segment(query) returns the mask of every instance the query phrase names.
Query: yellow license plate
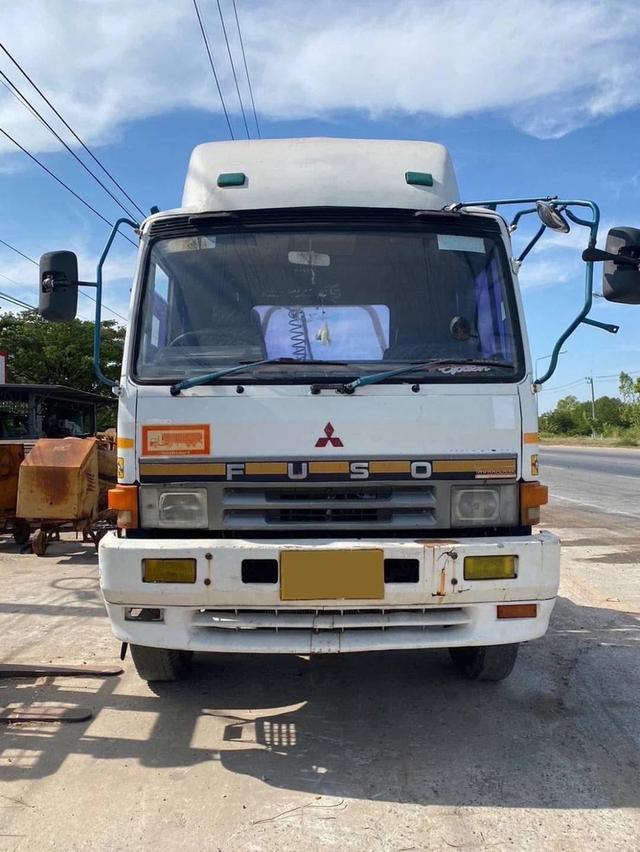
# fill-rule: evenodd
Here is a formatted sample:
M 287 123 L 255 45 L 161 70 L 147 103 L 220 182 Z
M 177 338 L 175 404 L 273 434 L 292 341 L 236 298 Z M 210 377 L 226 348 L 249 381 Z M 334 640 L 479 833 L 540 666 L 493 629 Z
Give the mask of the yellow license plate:
M 384 555 L 382 550 L 346 550 L 282 551 L 280 558 L 280 600 L 330 600 L 367 599 L 382 600 L 384 596 Z

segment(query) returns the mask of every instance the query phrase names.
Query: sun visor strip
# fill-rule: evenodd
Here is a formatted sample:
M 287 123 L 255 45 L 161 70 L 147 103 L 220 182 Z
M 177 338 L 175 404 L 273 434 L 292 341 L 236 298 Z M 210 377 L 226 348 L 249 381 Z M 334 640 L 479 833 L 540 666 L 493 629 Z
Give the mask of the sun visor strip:
M 451 213 L 434 214 L 427 217 L 418 217 L 415 210 L 323 207 L 319 208 L 283 208 L 225 212 L 200 213 L 157 220 L 150 225 L 149 234 L 151 239 L 193 236 L 218 228 L 231 229 L 244 228 L 301 227 L 396 228 L 406 227 L 415 230 L 437 230 L 442 233 L 467 233 L 472 229 L 477 234 L 497 235 L 500 231 L 498 223 L 493 217 L 474 216 L 463 217 Z

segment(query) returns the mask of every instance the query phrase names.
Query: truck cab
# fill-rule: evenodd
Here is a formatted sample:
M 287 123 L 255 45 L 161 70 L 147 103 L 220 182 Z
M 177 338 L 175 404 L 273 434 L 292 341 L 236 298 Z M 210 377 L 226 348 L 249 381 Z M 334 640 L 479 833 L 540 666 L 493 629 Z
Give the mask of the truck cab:
M 139 226 L 140 248 L 118 396 L 118 486 L 109 494 L 120 528 L 102 539 L 99 557 L 101 590 L 116 638 L 129 645 L 139 674 L 149 680 L 170 680 L 185 674 L 191 652 L 285 653 L 300 654 L 446 648 L 463 676 L 498 681 L 513 669 L 519 643 L 541 637 L 547 629 L 559 583 L 559 539 L 535 527 L 548 492 L 539 482 L 536 391 L 509 227 L 494 203 L 462 204 L 447 149 L 433 143 L 326 139 L 203 143 L 191 155 L 181 209 L 154 213 Z M 562 217 L 556 203 L 541 212 Z

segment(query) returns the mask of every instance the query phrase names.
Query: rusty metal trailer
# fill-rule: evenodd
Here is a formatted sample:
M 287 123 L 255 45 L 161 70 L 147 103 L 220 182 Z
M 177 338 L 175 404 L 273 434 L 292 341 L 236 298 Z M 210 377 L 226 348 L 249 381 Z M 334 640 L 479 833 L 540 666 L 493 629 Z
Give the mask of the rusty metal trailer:
M 110 530 L 116 529 L 116 512 L 107 509 L 101 511 L 93 518 L 77 519 L 18 519 L 27 525 L 28 531 L 24 544 L 31 535 L 32 552 L 38 556 L 44 556 L 50 543 L 60 540 L 60 534 L 64 532 L 75 532 L 81 534 L 84 542 L 92 542 L 97 550 L 101 538 Z

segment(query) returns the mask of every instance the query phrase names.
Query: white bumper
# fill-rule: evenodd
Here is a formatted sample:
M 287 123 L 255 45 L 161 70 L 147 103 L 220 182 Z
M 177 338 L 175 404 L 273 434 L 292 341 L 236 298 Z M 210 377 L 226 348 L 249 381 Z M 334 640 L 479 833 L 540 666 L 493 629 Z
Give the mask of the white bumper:
M 524 537 L 404 541 L 377 539 L 347 541 L 291 540 L 199 540 L 117 538 L 116 533 L 105 536 L 100 545 L 101 586 L 115 635 L 121 640 L 139 645 L 209 652 L 289 653 L 304 654 L 502 644 L 534 639 L 545 634 L 559 583 L 559 540 L 547 531 Z M 419 560 L 419 582 L 386 584 L 384 600 L 280 601 L 279 584 L 242 583 L 241 575 L 242 559 L 277 559 L 285 548 L 328 551 L 372 547 L 383 549 L 385 558 Z M 192 557 L 197 560 L 196 584 L 143 584 L 141 562 L 142 558 Z M 518 578 L 498 581 L 465 581 L 462 573 L 465 555 L 515 554 L 518 558 Z M 536 617 L 501 620 L 497 616 L 498 603 L 538 603 Z M 152 610 L 153 621 L 130 620 L 140 608 Z

